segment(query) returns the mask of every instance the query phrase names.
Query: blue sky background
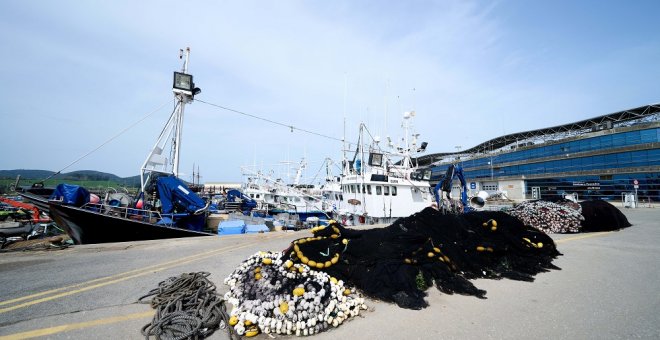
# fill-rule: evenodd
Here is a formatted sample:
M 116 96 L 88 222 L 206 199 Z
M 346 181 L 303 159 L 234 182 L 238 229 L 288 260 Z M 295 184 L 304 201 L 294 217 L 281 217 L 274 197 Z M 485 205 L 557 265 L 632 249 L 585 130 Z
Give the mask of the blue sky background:
M 348 140 L 356 141 L 358 124 L 364 121 L 375 135 L 401 137 L 399 126 L 403 111 L 416 110 L 415 130 L 429 143 L 428 152 L 453 152 L 458 144 L 465 149 L 499 135 L 559 125 L 660 101 L 660 27 L 657 20 L 659 1 L 129 1 L 0 1 L 0 55 L 3 150 L 0 169 L 61 169 L 170 100 L 172 71 L 180 69 L 179 48 L 191 47 L 190 70 L 202 92 L 198 99 L 341 139 L 345 106 Z M 241 181 L 240 165 L 256 164 L 263 169 L 280 168 L 283 160 L 298 162 L 305 156 L 308 163 L 307 177 L 314 177 L 325 158 L 341 159 L 341 143 L 246 117 L 198 102 L 186 107 L 181 167 L 189 178 L 194 162 L 200 169 L 203 181 Z M 170 104 L 65 171 L 91 169 L 109 172 L 124 177 L 136 175 L 171 111 Z

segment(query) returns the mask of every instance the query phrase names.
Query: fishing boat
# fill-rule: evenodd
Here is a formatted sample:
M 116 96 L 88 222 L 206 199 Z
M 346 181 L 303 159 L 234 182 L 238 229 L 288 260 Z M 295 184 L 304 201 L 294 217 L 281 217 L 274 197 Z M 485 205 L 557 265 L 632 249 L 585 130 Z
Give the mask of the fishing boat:
M 337 213 L 341 209 L 343 196 L 342 193 L 341 180 L 341 176 L 334 175 L 331 167 L 334 163 L 331 158 L 326 158 L 325 162 L 326 172 L 325 182 L 320 186 L 319 190 L 321 191 L 322 201 L 322 208 L 327 214 L 332 215 Z
M 427 143 L 418 144 L 418 134 L 411 134 L 412 120 L 415 115 L 414 111 L 404 113 L 402 126 L 404 135 L 399 144 L 395 144 L 388 136 L 387 146 L 381 146 L 379 138 L 375 137 L 369 144 L 365 143 L 365 134 L 366 126 L 361 124 L 359 130 L 359 141 L 352 160 L 348 160 L 344 157 L 341 185 L 341 207 L 338 211 L 338 217 L 345 224 L 353 225 L 383 223 L 390 223 L 399 217 L 406 217 L 427 207 L 433 203 L 433 198 L 430 182 L 430 171 L 420 169 L 412 162 L 412 156 L 425 151 Z
M 36 206 L 41 212 L 49 213 L 49 208 L 48 199 L 55 189 L 52 187 L 48 187 L 44 186 L 43 182 L 38 182 L 31 185 L 32 186 L 18 187 L 18 185 L 15 189 L 18 195 L 22 197 L 27 202 Z
M 208 214 L 208 204 L 198 196 L 178 177 L 179 157 L 184 108 L 201 91 L 194 86 L 192 74 L 188 74 L 188 64 L 190 49 L 180 51 L 179 57 L 184 60 L 181 72 L 174 72 L 174 81 L 173 90 L 176 105 L 158 139 L 141 168 L 141 189 L 137 197 L 109 195 L 97 201 L 89 199 L 90 195 L 84 188 L 73 186 L 57 188 L 48 203 L 51 216 L 71 237 L 76 244 L 85 244 L 134 241 L 186 237 L 216 235 L 204 231 L 205 221 Z M 174 155 L 169 161 L 165 155 Z M 172 153 L 164 152 L 169 147 Z
M 302 173 L 306 166 L 304 158 L 300 163 L 293 180 L 290 184 L 280 178 L 275 178 L 270 174 L 252 170 L 247 167 L 242 167 L 242 174 L 247 177 L 247 181 L 242 188 L 244 194 L 257 202 L 258 210 L 263 211 L 269 215 L 273 215 L 286 214 L 296 216 L 303 222 L 310 217 L 314 217 L 324 219 L 327 217 L 323 202 L 321 190 L 313 185 L 301 184 Z

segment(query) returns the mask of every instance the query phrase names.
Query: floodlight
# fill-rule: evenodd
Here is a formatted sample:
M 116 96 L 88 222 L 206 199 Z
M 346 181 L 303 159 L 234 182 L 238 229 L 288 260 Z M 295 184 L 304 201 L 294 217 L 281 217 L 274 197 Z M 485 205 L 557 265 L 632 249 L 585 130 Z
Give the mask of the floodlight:
M 178 72 L 174 72 L 173 91 L 179 93 L 190 95 L 193 95 L 193 90 L 194 86 L 193 82 L 192 75 L 187 74 Z

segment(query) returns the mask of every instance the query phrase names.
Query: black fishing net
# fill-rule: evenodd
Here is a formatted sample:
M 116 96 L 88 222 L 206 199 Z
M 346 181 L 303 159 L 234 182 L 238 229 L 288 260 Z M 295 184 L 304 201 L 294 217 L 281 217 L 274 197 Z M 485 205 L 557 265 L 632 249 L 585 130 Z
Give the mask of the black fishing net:
M 336 223 L 314 229 L 315 237 L 297 240 L 285 252 L 284 257 L 326 272 L 332 276 L 356 286 L 366 295 L 386 301 L 395 302 L 402 308 L 420 309 L 426 306 L 424 288 L 435 285 L 440 291 L 449 294 L 456 293 L 484 297 L 486 292 L 475 287 L 469 280 L 477 278 L 507 278 L 516 280 L 533 281 L 535 274 L 558 268 L 551 263 L 559 254 L 552 239 L 537 229 L 526 226 L 519 220 L 503 212 L 473 212 L 459 215 L 443 214 L 432 208 L 428 208 L 408 217 L 399 219 L 386 228 L 363 230 L 345 228 Z
M 600 200 L 583 201 L 579 203 L 582 209 L 582 214 L 585 218 L 581 223 L 581 231 L 585 232 L 608 231 L 618 230 L 624 228 L 630 227 L 631 225 L 625 215 L 616 207 L 608 202 Z

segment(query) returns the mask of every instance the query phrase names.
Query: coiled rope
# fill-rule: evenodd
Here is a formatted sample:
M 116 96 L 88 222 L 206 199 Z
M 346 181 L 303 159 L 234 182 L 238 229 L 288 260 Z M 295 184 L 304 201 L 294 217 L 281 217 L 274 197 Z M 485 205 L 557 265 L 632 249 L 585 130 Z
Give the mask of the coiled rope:
M 177 277 L 171 277 L 159 283 L 158 287 L 137 300 L 144 303 L 143 299 L 153 296 L 150 301 L 151 306 L 156 310 L 153 320 L 142 328 L 142 334 L 148 339 L 178 340 L 183 339 L 202 339 L 210 335 L 219 328 L 227 329 L 230 339 L 239 339 L 232 327 L 227 327 L 229 316 L 226 310 L 225 302 L 216 291 L 216 286 L 207 277 L 211 274 L 207 272 L 197 272 L 193 273 L 184 273 Z

